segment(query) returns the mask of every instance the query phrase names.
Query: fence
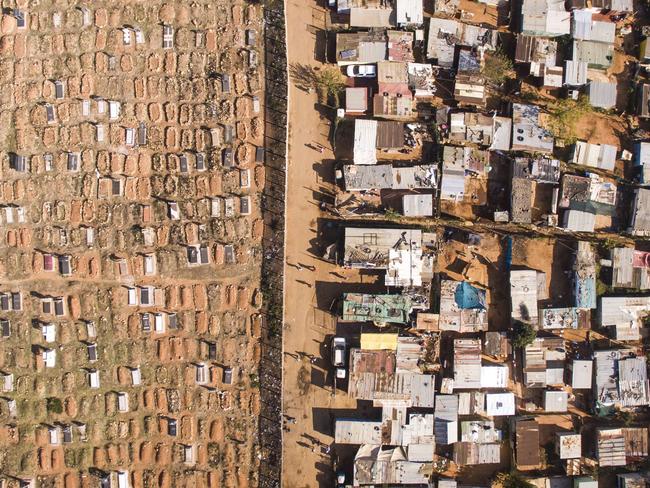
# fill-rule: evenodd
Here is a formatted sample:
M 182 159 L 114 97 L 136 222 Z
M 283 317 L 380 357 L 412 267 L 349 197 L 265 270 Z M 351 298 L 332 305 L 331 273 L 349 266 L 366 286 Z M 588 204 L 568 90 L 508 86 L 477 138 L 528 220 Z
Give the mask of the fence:
M 284 259 L 285 209 L 287 150 L 287 124 L 288 70 L 286 44 L 285 15 L 283 3 L 276 1 L 264 7 L 265 32 L 264 37 L 265 89 L 264 100 L 265 133 L 264 138 L 266 179 L 261 201 L 265 222 L 265 228 L 263 241 L 264 253 L 262 267 L 262 289 L 264 297 L 265 326 L 263 335 L 262 352 L 259 369 L 261 404 L 259 427 L 260 454 L 259 487 L 264 488 L 279 488 L 281 484 L 282 462 L 282 388 Z

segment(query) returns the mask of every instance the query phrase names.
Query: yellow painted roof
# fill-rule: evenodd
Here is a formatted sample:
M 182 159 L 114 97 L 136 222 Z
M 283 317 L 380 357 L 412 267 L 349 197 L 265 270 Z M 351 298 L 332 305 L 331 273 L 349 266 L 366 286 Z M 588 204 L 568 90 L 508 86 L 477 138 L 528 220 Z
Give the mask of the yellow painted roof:
M 397 350 L 398 333 L 366 333 L 361 335 L 361 349 L 370 350 Z

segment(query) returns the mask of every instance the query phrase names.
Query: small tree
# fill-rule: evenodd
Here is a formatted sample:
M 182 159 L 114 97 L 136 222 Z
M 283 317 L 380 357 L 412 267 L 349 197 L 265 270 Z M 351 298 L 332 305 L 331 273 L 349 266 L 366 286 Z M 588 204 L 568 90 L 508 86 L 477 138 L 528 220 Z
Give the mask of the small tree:
M 516 321 L 514 325 L 514 332 L 512 342 L 513 347 L 519 348 L 521 347 L 525 347 L 533 342 L 536 337 L 536 332 L 532 325 L 530 324 L 519 321 Z
M 513 64 L 510 58 L 501 49 L 497 49 L 495 52 L 486 54 L 483 67 L 481 72 L 485 79 L 490 83 L 494 85 L 501 85 L 508 77 L 509 79 L 513 68 Z
M 332 99 L 335 107 L 339 107 L 339 98 L 341 93 L 345 87 L 345 78 L 338 67 L 329 66 L 314 72 L 314 81 L 322 102 L 327 102 Z

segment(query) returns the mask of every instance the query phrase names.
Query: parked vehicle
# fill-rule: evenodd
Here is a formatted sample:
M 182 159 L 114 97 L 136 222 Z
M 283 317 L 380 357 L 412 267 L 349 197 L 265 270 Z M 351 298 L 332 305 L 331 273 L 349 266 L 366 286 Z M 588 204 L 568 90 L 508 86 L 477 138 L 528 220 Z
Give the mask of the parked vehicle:
M 347 354 L 347 347 L 345 338 L 341 337 L 333 337 L 331 345 L 331 360 L 332 364 L 336 369 L 336 376 L 338 379 L 342 379 L 346 377 L 346 370 L 345 370 Z
M 347 76 L 352 77 L 368 77 L 368 78 L 376 76 L 376 65 L 349 65 L 347 68 Z

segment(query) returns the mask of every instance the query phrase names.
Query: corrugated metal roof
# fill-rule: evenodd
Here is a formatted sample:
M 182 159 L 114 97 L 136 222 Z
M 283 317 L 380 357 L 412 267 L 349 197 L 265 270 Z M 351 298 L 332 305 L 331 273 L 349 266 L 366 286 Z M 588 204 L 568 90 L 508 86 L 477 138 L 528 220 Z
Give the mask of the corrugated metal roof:
M 634 144 L 634 163 L 637 168 L 640 169 L 639 174 L 641 183 L 647 184 L 650 180 L 650 142 L 638 142 Z
M 516 422 L 516 460 L 518 468 L 527 467 L 534 467 L 539 466 L 541 462 L 540 453 L 540 444 L 539 425 L 534 419 L 520 420 Z
M 592 385 L 593 369 L 593 360 L 574 360 L 572 364 L 572 389 L 591 389 Z
M 376 153 L 377 129 L 377 120 L 355 119 L 353 159 L 355 164 L 376 164 L 377 160 Z
M 435 444 L 409 444 L 407 450 L 407 456 L 409 461 L 422 462 L 430 462 L 434 459 L 435 453 Z
M 481 388 L 506 388 L 508 383 L 509 375 L 509 369 L 507 365 L 493 365 L 489 366 L 481 366 Z
M 648 455 L 648 429 L 644 427 L 640 428 L 634 427 L 621 428 L 625 445 L 625 455 L 628 457 L 637 459 L 642 458 L 646 458 Z
M 581 40 L 595 41 L 603 43 L 614 43 L 615 37 L 615 31 L 616 25 L 612 22 L 600 20 L 594 20 L 592 11 L 586 10 L 572 10 L 573 18 L 571 24 L 573 38 Z
M 568 407 L 568 393 L 564 391 L 545 391 L 544 398 L 544 408 L 546 412 L 566 412 Z
M 423 339 L 419 337 L 405 336 L 407 337 L 399 337 L 397 341 L 397 346 L 396 356 L 397 360 L 396 369 L 397 372 L 413 372 L 417 373 L 421 372 L 420 365 L 423 361 L 425 353 L 425 347 Z
M 540 107 L 527 104 L 513 103 L 513 129 L 512 150 L 518 150 L 551 153 L 554 147 L 554 139 L 551 133 L 546 129 L 540 125 L 539 117 L 540 113 Z
M 626 465 L 625 446 L 625 440 L 621 429 L 599 429 L 597 432 L 597 455 L 599 463 L 601 467 L 610 466 L 622 466 Z
M 613 171 L 615 166 L 617 151 L 617 147 L 606 144 L 596 144 L 583 141 L 576 141 L 573 152 L 572 163 Z
M 610 66 L 614 55 L 614 48 L 613 44 L 607 44 L 595 41 L 574 40 L 573 45 L 573 50 L 572 59 L 575 61 L 579 61 L 586 62 L 590 68 L 605 68 Z
M 407 406 L 434 408 L 434 376 L 414 373 L 355 373 L 351 371 L 349 380 L 348 393 L 354 398 L 365 400 L 373 400 L 378 405 L 384 400 L 389 402 L 394 401 L 400 402 Z
M 372 165 L 362 165 L 350 164 L 343 166 L 343 172 L 346 191 L 359 191 L 375 189 L 376 190 L 392 188 L 392 167 L 390 164 Z
M 459 404 L 458 410 L 460 415 L 485 415 L 485 393 L 478 391 L 473 391 L 471 392 L 458 392 Z
M 495 429 L 494 421 L 490 420 L 473 420 L 461 422 L 461 442 L 488 443 L 499 442 L 502 438 L 502 434 L 500 430 Z
M 423 10 L 423 0 L 396 0 L 396 17 L 398 25 L 421 25 L 424 19 Z
M 587 75 L 588 65 L 586 61 L 574 60 L 566 60 L 565 63 L 564 75 L 565 79 L 565 83 L 572 86 L 579 86 L 583 85 L 587 83 Z
M 491 464 L 495 464 L 500 462 L 500 443 L 493 443 L 479 444 L 467 442 L 457 442 L 454 446 L 454 461 L 461 466 L 468 465 Z
M 408 217 L 427 216 L 433 216 L 433 194 L 418 194 L 416 195 L 404 195 L 402 202 L 403 215 Z
M 429 27 L 427 43 L 427 58 L 432 59 L 436 59 L 439 66 L 446 67 L 452 67 L 454 62 L 455 45 L 460 40 L 462 25 L 458 22 L 454 20 L 431 17 L 429 21 Z
M 347 87 L 345 91 L 346 111 L 349 112 L 365 112 L 368 108 L 368 87 Z
M 404 145 L 404 123 L 396 121 L 378 121 L 377 128 L 377 132 L 376 147 L 379 149 L 401 149 Z
M 481 387 L 481 343 L 480 339 L 456 339 L 454 342 L 454 389 L 472 389 Z
M 566 432 L 557 432 L 557 442 L 559 449 L 560 459 L 574 459 L 581 458 L 582 454 L 581 443 L 582 436 L 578 433 Z
M 645 317 L 650 310 L 650 295 L 634 297 L 632 296 L 615 296 L 601 297 L 599 311 L 600 322 L 602 326 L 623 325 L 633 323 L 640 325 L 641 320 Z
M 378 8 L 354 7 L 350 9 L 350 27 L 390 27 L 395 25 L 395 11 L 391 8 Z
M 647 376 L 647 363 L 645 357 L 637 357 L 623 359 L 618 362 L 619 374 L 619 379 L 618 384 L 621 403 L 624 407 L 633 407 L 650 405 L 650 383 Z
M 576 39 L 584 39 L 588 40 L 591 39 L 591 30 L 592 12 L 585 10 L 574 10 L 572 13 L 571 27 L 572 31 L 572 36 Z
M 565 211 L 564 218 L 563 227 L 574 232 L 593 232 L 595 227 L 596 215 L 593 213 L 575 209 L 569 209 Z
M 351 420 L 337 419 L 335 423 L 335 443 L 340 444 L 382 444 L 382 422 L 378 421 L 377 422 L 361 420 Z
M 591 81 L 589 85 L 589 101 L 592 106 L 608 109 L 616 106 L 617 90 L 617 84 L 608 82 Z M 613 171 L 613 163 L 611 168 Z
M 361 41 L 358 46 L 358 62 L 363 63 L 372 63 L 381 61 L 386 59 L 387 46 L 385 42 L 379 42 L 371 41 L 373 42 Z
M 509 341 L 505 332 L 488 331 L 485 334 L 484 344 L 483 345 L 485 354 L 498 357 L 503 356 L 507 356 L 509 352 Z
M 515 399 L 514 394 L 509 392 L 510 393 L 488 393 L 485 395 L 486 409 L 487 416 L 507 416 L 515 414 Z
M 614 350 L 609 351 L 594 351 L 595 365 L 595 393 L 596 401 L 605 405 L 611 405 L 619 401 L 619 395 L 617 385 L 617 379 L 618 377 L 616 367 L 617 362 L 622 352 Z
M 635 197 L 633 207 L 633 214 L 629 231 L 635 235 L 647 235 L 650 231 L 650 189 L 642 188 L 635 189 Z
M 381 450 L 379 445 L 363 445 L 356 454 L 354 464 L 354 486 L 363 485 L 427 484 L 429 477 L 425 468 L 428 464 L 417 462 L 409 461 L 403 448 L 399 447 L 387 450 Z
M 536 324 L 538 317 L 537 280 L 537 270 L 510 270 L 510 277 L 511 317 L 516 320 L 530 321 Z

